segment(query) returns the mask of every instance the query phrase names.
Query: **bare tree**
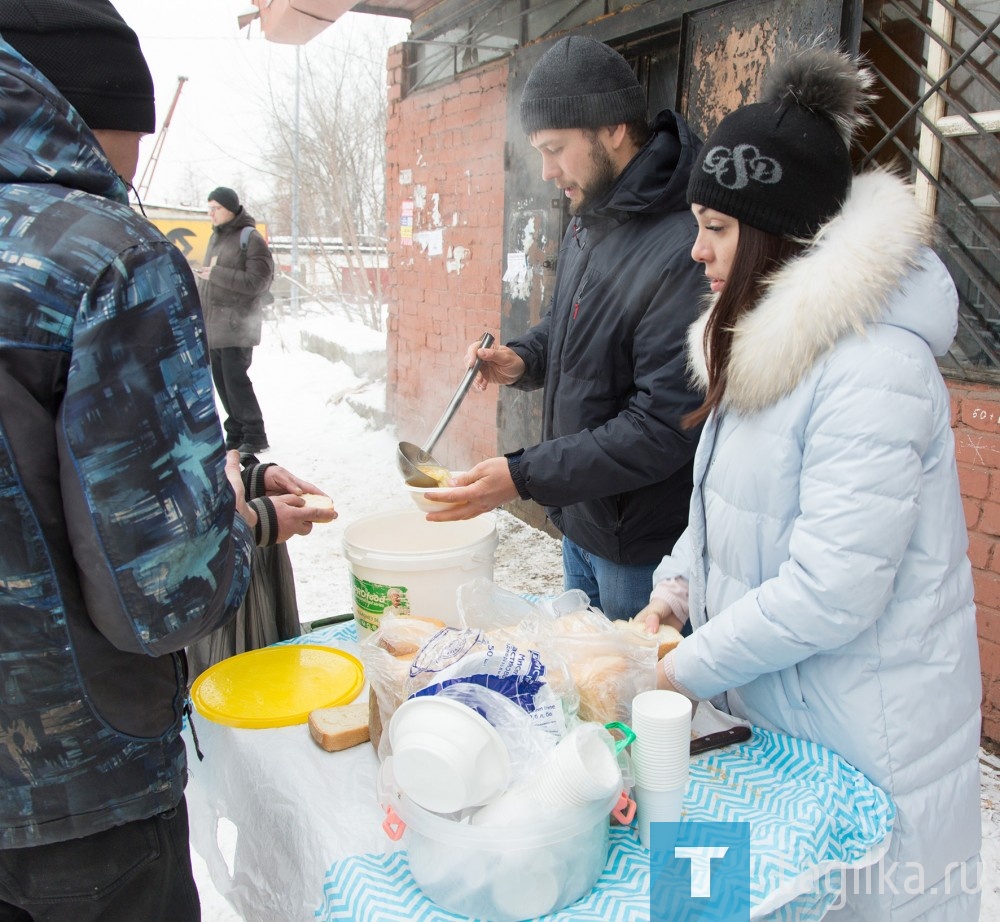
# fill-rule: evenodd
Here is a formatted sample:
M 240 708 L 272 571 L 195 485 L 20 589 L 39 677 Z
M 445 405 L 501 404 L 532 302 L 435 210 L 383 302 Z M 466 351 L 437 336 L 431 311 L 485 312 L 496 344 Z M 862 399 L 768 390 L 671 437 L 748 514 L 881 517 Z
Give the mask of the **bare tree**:
M 385 265 L 386 227 L 385 210 L 386 58 L 391 32 L 388 24 L 370 16 L 365 28 L 340 31 L 331 44 L 302 47 L 299 60 L 298 209 L 299 250 L 306 254 L 315 295 L 341 303 L 375 329 L 383 329 L 380 268 Z M 270 210 L 272 237 L 292 233 L 291 199 L 296 145 L 294 104 L 291 89 L 297 76 L 271 82 L 269 117 L 271 121 L 271 161 L 276 167 L 276 198 Z

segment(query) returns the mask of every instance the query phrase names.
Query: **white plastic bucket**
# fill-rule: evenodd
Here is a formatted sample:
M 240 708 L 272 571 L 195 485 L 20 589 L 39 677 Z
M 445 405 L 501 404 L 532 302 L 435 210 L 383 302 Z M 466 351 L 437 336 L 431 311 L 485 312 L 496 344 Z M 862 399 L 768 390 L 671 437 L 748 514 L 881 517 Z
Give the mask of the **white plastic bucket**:
M 472 826 L 425 811 L 403 794 L 379 794 L 388 817 L 382 827 L 396 836 L 402 825 L 402 840 L 415 881 L 429 899 L 445 909 L 464 916 L 496 922 L 518 922 L 557 912 L 590 892 L 607 863 L 609 847 L 609 814 L 621 800 L 620 792 L 602 801 L 564 809 L 563 814 L 503 828 Z
M 457 588 L 463 584 L 478 578 L 492 579 L 497 540 L 495 516 L 483 515 L 466 521 L 430 523 L 419 510 L 409 509 L 372 514 L 361 518 L 344 528 L 343 549 L 351 571 L 355 620 L 359 636 L 363 638 L 377 630 L 383 612 L 393 608 L 394 613 L 438 619 L 449 625 L 458 625 Z

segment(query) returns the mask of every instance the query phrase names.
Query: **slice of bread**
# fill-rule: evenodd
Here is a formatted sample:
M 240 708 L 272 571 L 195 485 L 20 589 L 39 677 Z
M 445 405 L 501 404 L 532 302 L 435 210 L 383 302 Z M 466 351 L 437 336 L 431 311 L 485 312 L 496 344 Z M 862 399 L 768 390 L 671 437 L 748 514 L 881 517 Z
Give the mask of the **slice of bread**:
M 627 631 L 641 639 L 648 641 L 655 640 L 658 645 L 657 659 L 659 660 L 678 645 L 683 638 L 681 634 L 674 628 L 666 625 L 660 625 L 658 633 L 654 634 L 649 633 L 642 624 L 632 620 L 619 620 L 612 623 L 619 629 Z
M 393 617 L 382 622 L 376 636 L 375 643 L 393 656 L 400 659 L 413 659 L 425 642 L 439 630 L 445 626 L 444 622 L 438 619 L 410 615 Z
M 319 494 L 313 494 L 305 493 L 300 495 L 304 502 L 305 508 L 333 508 L 334 504 L 332 499 L 328 496 Z
M 368 717 L 369 735 L 370 741 L 375 749 L 376 753 L 378 752 L 383 729 L 383 724 L 380 706 L 374 686 L 369 688 L 368 711 Z
M 361 695 L 349 704 L 333 707 L 315 709 L 309 713 L 308 723 L 311 736 L 325 751 L 341 751 L 370 740 L 369 723 L 369 701 L 367 695 Z

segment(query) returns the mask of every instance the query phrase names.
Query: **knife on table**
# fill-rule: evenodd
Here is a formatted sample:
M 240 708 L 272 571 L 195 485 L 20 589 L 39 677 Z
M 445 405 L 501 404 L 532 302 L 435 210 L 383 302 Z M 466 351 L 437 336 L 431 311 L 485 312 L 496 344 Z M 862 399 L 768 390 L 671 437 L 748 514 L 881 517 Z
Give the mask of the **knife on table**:
M 690 755 L 694 755 L 750 739 L 752 732 L 749 727 L 738 725 L 726 730 L 701 736 L 692 740 L 690 746 Z

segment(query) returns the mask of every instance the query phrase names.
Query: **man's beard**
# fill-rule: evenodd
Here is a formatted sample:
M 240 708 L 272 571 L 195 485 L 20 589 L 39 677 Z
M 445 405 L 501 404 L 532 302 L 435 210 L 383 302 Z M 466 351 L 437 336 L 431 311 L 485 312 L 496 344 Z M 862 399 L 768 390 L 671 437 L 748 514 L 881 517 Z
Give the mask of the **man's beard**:
M 591 143 L 590 156 L 595 168 L 593 175 L 586 188 L 580 185 L 581 196 L 578 202 L 570 204 L 570 214 L 578 215 L 603 198 L 612 187 L 617 179 L 617 174 L 615 166 L 606 150 L 597 140 L 596 132 L 589 133 Z

